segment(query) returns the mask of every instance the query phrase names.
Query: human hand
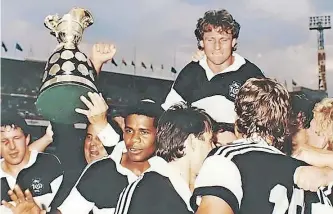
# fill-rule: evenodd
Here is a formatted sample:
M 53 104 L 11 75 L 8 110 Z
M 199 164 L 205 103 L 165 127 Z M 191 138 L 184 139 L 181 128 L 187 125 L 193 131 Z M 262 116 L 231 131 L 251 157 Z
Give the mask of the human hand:
M 41 210 L 37 204 L 35 202 L 32 196 L 32 195 L 28 189 L 24 191 L 24 194 L 21 189 L 18 185 L 15 185 L 14 189 L 8 191 L 8 194 L 10 198 L 15 204 L 15 205 L 12 204 L 3 200 L 2 204 L 13 212 L 13 214 L 46 214 L 46 210 Z
M 197 62 L 202 59 L 205 55 L 204 51 L 200 50 L 197 50 L 199 51 L 195 51 L 197 52 L 193 54 L 195 55 L 192 55 L 192 61 Z
M 108 123 L 107 120 L 107 114 L 108 106 L 102 95 L 100 94 L 88 92 L 88 97 L 89 97 L 91 101 L 89 101 L 86 97 L 82 96 L 80 98 L 83 103 L 88 107 L 88 110 L 81 109 L 77 108 L 75 110 L 76 112 L 85 115 L 88 119 L 92 126 L 93 125 L 97 132 L 97 133 L 103 129 L 104 128 L 105 128 Z
M 331 179 L 330 174 L 332 174 L 332 169 L 328 168 L 329 167 L 323 168 L 312 166 L 300 166 L 295 170 L 294 177 L 294 183 L 299 187 L 305 190 L 315 192 L 322 186 L 326 186 L 330 183 Z
M 116 52 L 116 48 L 115 45 L 111 44 L 102 43 L 98 43 L 93 45 L 91 53 L 90 60 L 92 63 L 97 73 L 97 74 L 101 71 L 102 65 L 113 58 Z

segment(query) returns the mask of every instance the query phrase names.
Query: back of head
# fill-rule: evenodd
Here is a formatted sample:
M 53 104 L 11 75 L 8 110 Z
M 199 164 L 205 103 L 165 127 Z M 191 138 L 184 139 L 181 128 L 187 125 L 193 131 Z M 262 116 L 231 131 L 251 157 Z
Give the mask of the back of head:
M 246 137 L 251 137 L 258 135 L 263 138 L 272 140 L 273 146 L 279 149 L 282 149 L 285 137 L 289 134 L 288 125 L 290 117 L 290 109 L 291 107 L 289 99 L 289 94 L 285 87 L 273 80 L 268 78 L 249 78 L 240 89 L 235 101 L 235 108 L 238 118 L 236 121 L 237 130 Z
M 171 107 L 162 115 L 158 123 L 157 131 L 156 150 L 156 154 L 164 159 L 169 162 L 184 156 L 185 142 L 189 135 L 192 134 L 196 137 L 202 136 L 205 132 L 212 132 L 213 126 L 212 122 L 210 117 L 204 110 L 189 106 L 183 103 L 182 104 L 178 104 Z
M 333 150 L 333 98 L 324 98 L 323 100 L 316 104 L 313 110 L 314 118 L 314 119 L 316 121 L 317 127 L 316 133 L 317 131 L 319 135 L 324 136 L 325 136 L 328 141 L 330 150 Z
M 146 116 L 152 118 L 154 118 L 154 126 L 157 127 L 157 124 L 160 117 L 163 113 L 164 111 L 161 106 L 161 105 L 156 104 L 154 101 L 145 99 L 147 100 L 141 100 L 133 105 L 130 106 L 123 111 L 123 113 L 122 113 L 125 118 L 130 115 L 134 115 L 133 114 Z
M 26 136 L 28 133 L 28 126 L 24 118 L 17 113 L 18 112 L 13 112 L 1 111 L 1 127 L 8 126 L 13 126 L 16 128 L 18 127 L 22 129 L 23 132 Z
M 240 25 L 227 10 L 223 9 L 221 10 L 210 10 L 206 12 L 205 11 L 204 17 L 198 19 L 198 20 L 195 31 L 194 32 L 198 42 L 198 48 L 201 49 L 203 48 L 200 45 L 200 41 L 203 40 L 203 36 L 205 32 L 209 32 L 213 30 L 214 29 L 220 32 L 220 33 L 225 32 L 230 33 L 232 34 L 232 38 L 238 38 L 240 29 Z
M 292 119 L 296 124 L 299 128 L 309 128 L 311 120 L 312 120 L 313 116 L 313 109 L 315 105 L 316 101 L 317 100 L 310 100 L 304 93 L 300 94 L 293 94 L 295 93 L 291 94 L 291 113 Z

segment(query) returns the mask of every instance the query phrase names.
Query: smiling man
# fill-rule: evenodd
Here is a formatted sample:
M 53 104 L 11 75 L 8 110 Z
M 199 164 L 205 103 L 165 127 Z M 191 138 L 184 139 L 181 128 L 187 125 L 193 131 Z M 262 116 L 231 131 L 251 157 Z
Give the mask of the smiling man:
M 86 136 L 84 142 L 84 154 L 86 162 L 89 164 L 96 160 L 100 159 L 104 157 L 108 156 L 109 152 L 108 154 L 107 148 L 113 149 L 112 148 L 114 147 L 104 147 L 99 137 L 98 138 L 98 134 L 96 131 L 93 127 L 93 125 L 89 124 L 87 128 L 87 131 Z
M 148 170 L 155 161 L 155 157 L 153 157 L 155 150 L 155 141 L 157 124 L 159 116 L 163 113 L 163 109 L 158 105 L 153 102 L 147 101 L 140 101 L 139 103 L 130 107 L 126 110 L 125 127 L 123 136 L 124 140 L 112 147 L 112 153 L 108 156 L 92 162 L 84 171 L 73 189 L 60 207 L 58 207 L 57 213 L 63 213 L 63 214 L 76 212 L 81 214 L 88 213 L 92 210 L 94 214 L 109 212 L 114 213 L 119 195 L 123 189 L 130 183 L 134 181 L 144 172 Z

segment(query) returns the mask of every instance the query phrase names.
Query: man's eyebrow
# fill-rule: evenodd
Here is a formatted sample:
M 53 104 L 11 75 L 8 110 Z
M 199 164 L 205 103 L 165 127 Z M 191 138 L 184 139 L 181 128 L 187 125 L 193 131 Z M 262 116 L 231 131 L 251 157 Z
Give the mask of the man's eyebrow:
M 146 128 L 139 128 L 140 131 L 150 131 L 150 129 Z

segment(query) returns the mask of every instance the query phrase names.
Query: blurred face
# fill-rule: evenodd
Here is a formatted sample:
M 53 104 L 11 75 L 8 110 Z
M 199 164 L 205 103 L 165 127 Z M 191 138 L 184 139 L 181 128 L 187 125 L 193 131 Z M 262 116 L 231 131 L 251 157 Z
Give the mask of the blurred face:
M 235 134 L 229 131 L 224 131 L 222 132 L 218 132 L 215 134 L 216 142 L 216 146 L 221 146 L 226 145 L 234 141 L 235 140 L 237 140 L 237 138 Z
M 192 147 L 194 148 L 191 155 L 191 169 L 193 173 L 198 174 L 201 167 L 205 159 L 213 147 L 213 133 L 211 132 L 206 132 L 202 134 L 204 135 L 199 136 L 198 138 L 194 137 L 191 142 L 193 146 Z
M 233 39 L 231 33 L 224 32 L 220 33 L 214 29 L 210 32 L 205 32 L 203 36 L 203 40 L 200 43 L 203 48 L 205 53 L 207 57 L 207 61 L 209 66 L 213 65 L 218 66 L 218 65 L 229 64 L 226 66 L 228 66 L 233 63 L 232 62 L 232 50 L 236 43 L 236 39 Z
M 108 155 L 102 143 L 98 137 L 96 132 L 93 128 L 92 125 L 89 125 L 87 129 L 87 132 L 86 137 L 84 143 L 84 152 L 85 158 L 88 164 L 92 162 L 93 161 L 100 159 Z
M 28 160 L 29 158 L 28 148 L 27 146 L 30 140 L 30 136 L 25 136 L 21 128 L 12 126 L 1 126 L 1 154 L 3 159 L 4 157 L 4 161 L 9 165 L 17 165 L 22 163 L 25 158 Z
M 317 130 L 318 129 L 317 124 L 315 120 L 316 119 L 312 119 L 310 125 L 311 126 L 307 129 L 308 139 L 308 144 L 317 148 L 323 149 L 326 148 L 327 144 L 327 143 L 324 136 L 320 136 Z
M 146 161 L 154 154 L 155 150 L 156 127 L 154 127 L 154 119 L 146 116 L 133 114 L 126 117 L 125 124 L 125 130 L 123 136 L 126 146 L 129 159 L 134 162 L 142 162 Z

